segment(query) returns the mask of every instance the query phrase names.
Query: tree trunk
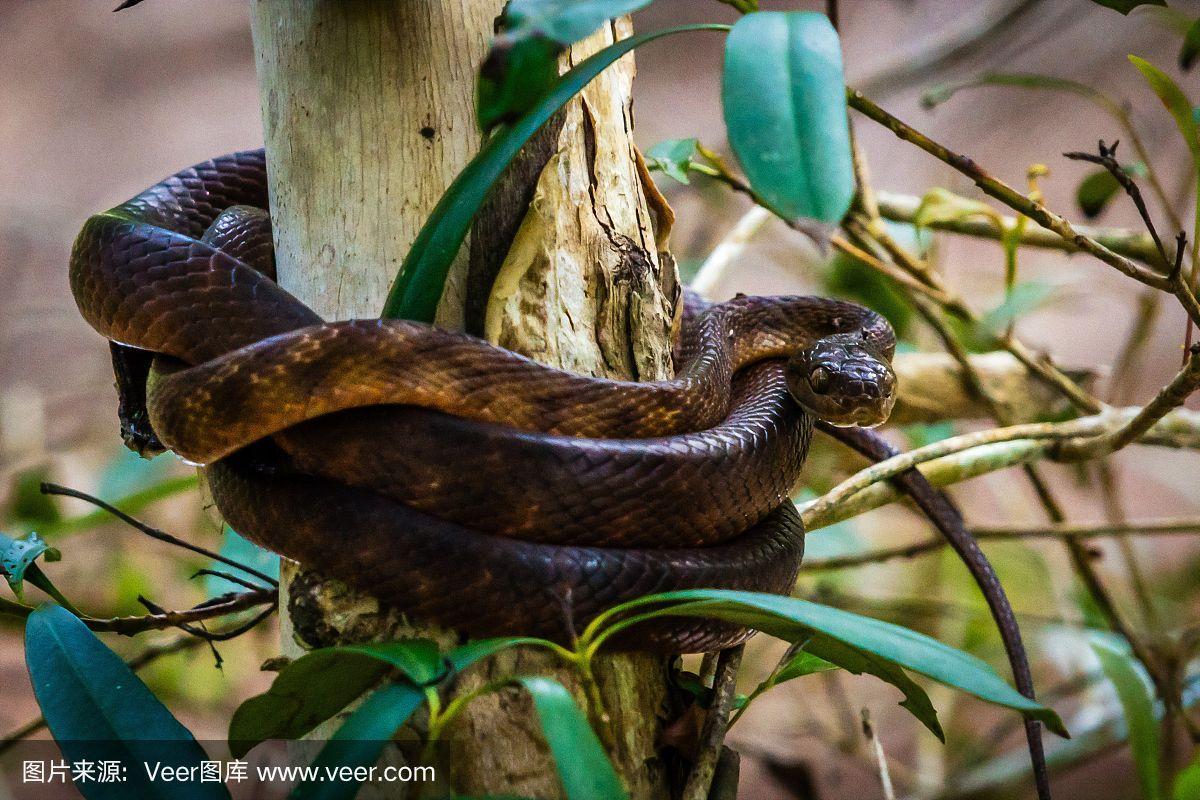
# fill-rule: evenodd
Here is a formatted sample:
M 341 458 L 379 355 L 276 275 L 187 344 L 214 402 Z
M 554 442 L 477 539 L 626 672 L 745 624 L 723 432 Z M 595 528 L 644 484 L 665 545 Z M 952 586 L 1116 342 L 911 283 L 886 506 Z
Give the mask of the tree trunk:
M 369 0 L 254 0 L 253 30 L 263 112 L 280 283 L 328 319 L 377 316 L 405 252 L 440 195 L 481 144 L 472 109 L 475 72 L 484 54 L 503 0 L 411 0 L 385 4 Z M 663 256 L 671 214 L 651 184 L 631 140 L 631 85 L 634 69 L 631 55 L 600 77 L 530 144 L 491 198 L 452 274 L 438 314 L 438 324 L 484 332 L 494 341 L 550 364 L 596 375 L 653 379 L 669 375 L 671 331 L 678 290 L 673 262 Z M 458 793 L 557 797 L 562 791 L 529 701 L 514 689 L 476 699 L 452 727 L 453 754 L 439 769 Z M 654 747 L 666 710 L 666 663 L 647 655 L 602 657 L 595 669 L 609 719 L 603 736 L 632 797 L 667 797 L 666 771 Z M 281 611 L 285 652 L 346 641 L 420 635 L 456 642 L 454 633 L 410 626 L 399 614 L 314 573 L 289 565 Z M 581 695 L 576 675 L 541 653 L 521 650 L 501 654 L 462 677 L 457 692 L 510 674 L 552 674 Z M 573 63 L 631 29 L 622 19 L 571 50 L 563 59 Z

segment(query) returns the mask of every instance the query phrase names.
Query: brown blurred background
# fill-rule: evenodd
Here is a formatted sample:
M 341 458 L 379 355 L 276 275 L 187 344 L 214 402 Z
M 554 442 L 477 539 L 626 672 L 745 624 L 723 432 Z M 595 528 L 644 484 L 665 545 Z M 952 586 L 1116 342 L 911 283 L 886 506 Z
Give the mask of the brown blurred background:
M 69 246 L 82 221 L 185 165 L 262 142 L 247 7 L 242 0 L 149 0 L 132 11 L 110 14 L 111 0 L 0 3 L 0 425 L 0 508 L 11 510 L 18 477 L 37 474 L 111 498 L 186 468 L 165 460 L 143 465 L 121 453 L 106 345 L 78 316 L 65 280 Z M 1125 17 L 1085 0 L 843 0 L 841 27 L 849 80 L 901 118 L 975 159 L 1012 185 L 1023 186 L 1030 163 L 1050 166 L 1041 184 L 1050 206 L 1075 219 L 1074 190 L 1088 169 L 1059 155 L 1121 136 L 1111 119 L 1082 99 L 1056 94 L 992 88 L 965 92 L 931 112 L 919 106 L 919 94 L 933 84 L 992 70 L 1038 72 L 1080 80 L 1132 104 L 1135 122 L 1182 217 L 1192 215 L 1187 153 L 1171 121 L 1124 56 L 1134 52 L 1169 70 L 1196 97 L 1196 75 L 1179 76 L 1174 65 L 1180 38 L 1155 11 Z M 826 797 L 881 797 L 864 750 L 841 725 L 845 710 L 868 706 L 899 776 L 921 775 L 929 787 L 940 785 L 945 758 L 971 760 L 967 741 L 1001 717 L 946 692 L 932 692 L 952 740 L 947 750 L 913 726 L 891 692 L 865 680 L 812 678 L 776 691 L 740 723 L 732 739 L 744 752 L 743 797 L 796 798 L 800 772 L 808 769 Z M 1055 285 L 1051 301 L 1019 322 L 1020 335 L 1064 365 L 1097 369 L 1101 387 L 1137 312 L 1137 286 L 1097 261 L 1029 249 L 1021 253 L 1021 278 Z M 194 603 L 203 589 L 185 580 L 198 563 L 112 526 L 61 541 L 65 560 L 52 568 L 57 583 L 83 606 L 107 613 L 138 613 L 138 592 L 170 607 Z M 978 616 L 978 599 L 953 561 L 934 558 L 830 575 L 809 587 L 922 628 L 1001 663 L 994 633 L 969 629 Z M 710 36 L 667 39 L 638 52 L 637 136 L 644 149 L 665 138 L 693 136 L 726 151 L 719 101 L 720 38 Z M 157 693 L 203 738 L 222 738 L 232 708 L 270 683 L 257 664 L 276 651 L 273 628 L 218 647 L 226 662 L 220 670 L 205 647 L 164 660 L 145 673 Z M 1091 663 L 1075 622 L 1081 618 L 1064 558 L 1055 547 L 1016 547 L 993 551 L 1019 610 L 1042 619 L 1026 636 L 1042 657 L 1039 682 L 1051 686 Z M 1195 454 L 1145 449 L 1119 456 L 1122 495 L 1132 516 L 1188 516 L 1200 512 Z M 937 185 L 977 198 L 966 179 L 861 118 L 856 123 L 876 187 L 918 196 Z M 797 234 L 772 223 L 720 288 L 724 292 L 775 293 L 810 288 L 819 283 Z M 699 178 L 686 188 L 662 179 L 679 217 L 673 248 L 685 267 L 694 266 L 745 211 L 745 203 Z M 956 288 L 983 309 L 996 305 L 1002 292 L 1003 259 L 993 244 L 939 235 L 938 262 Z M 1174 623 L 1194 615 L 1186 579 L 1198 549 L 1180 539 L 1137 542 L 1143 565 L 1159 582 Z M 1041 518 L 1024 485 L 1004 475 L 974 481 L 956 492 L 974 522 L 1038 522 Z M 0 733 L 13 729 L 36 714 L 24 670 L 19 626 L 0 625 Z M 1157 324 L 1130 396 L 1145 399 L 1175 371 L 1180 355 L 1184 315 L 1170 305 Z M 1060 779 L 1060 797 L 1121 798 L 1135 791 L 1127 756 L 1119 750 Z M 923 535 L 919 521 L 892 509 L 812 539 L 825 552 Z M 216 544 L 220 529 L 189 493 L 145 513 L 157 525 Z M 711 0 L 662 0 L 635 18 L 641 30 L 685 21 L 733 20 L 731 10 Z M 1054 470 L 1056 485 L 1078 521 L 1101 518 L 1095 495 L 1068 470 Z M 934 599 L 933 585 L 970 613 L 911 617 L 897 601 Z M 1116 712 L 1101 689 L 1059 710 L 1085 709 L 1084 722 Z M 1126 201 L 1109 210 L 1101 222 L 1137 228 L 1137 216 Z M 775 651 L 761 642 L 751 657 L 767 665 Z M 113 647 L 134 654 L 141 644 L 109 637 Z M 766 8 L 819 8 L 815 3 L 763 3 Z M 1195 18 L 1200 4 L 1175 1 L 1171 5 Z M 1124 578 L 1119 562 L 1105 560 L 1116 583 Z M 83 513 L 83 505 L 63 504 L 65 514 Z

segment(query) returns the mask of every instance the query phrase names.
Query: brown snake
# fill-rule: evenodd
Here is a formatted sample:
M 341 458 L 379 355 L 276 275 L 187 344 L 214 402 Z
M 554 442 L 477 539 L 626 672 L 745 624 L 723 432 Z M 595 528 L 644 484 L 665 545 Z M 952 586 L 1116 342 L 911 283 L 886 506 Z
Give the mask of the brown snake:
M 71 256 L 71 287 L 85 320 L 112 342 L 127 443 L 144 452 L 165 447 L 205 468 L 218 508 L 235 530 L 268 548 L 368 592 L 414 617 L 475 635 L 525 634 L 565 641 L 599 612 L 621 601 L 657 591 L 703 587 L 789 593 L 804 548 L 801 523 L 788 496 L 805 458 L 814 415 L 837 424 L 876 424 L 888 416 L 894 392 L 892 328 L 879 315 L 851 303 L 813 297 L 740 298 L 686 315 L 677 376 L 670 380 L 640 383 L 583 376 L 547 367 L 468 335 L 401 320 L 325 321 L 274 283 L 267 203 L 266 173 L 261 150 L 229 155 L 182 171 L 85 224 Z M 742 640 L 747 632 L 724 623 L 675 618 L 633 628 L 618 646 L 672 652 L 710 651 Z

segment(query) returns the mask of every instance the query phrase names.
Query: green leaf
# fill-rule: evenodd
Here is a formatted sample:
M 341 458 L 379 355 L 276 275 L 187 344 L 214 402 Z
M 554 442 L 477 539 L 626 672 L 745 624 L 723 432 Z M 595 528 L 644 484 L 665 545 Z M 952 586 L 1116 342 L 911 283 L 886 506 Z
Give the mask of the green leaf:
M 661 171 L 668 176 L 684 184 L 690 184 L 688 173 L 695 155 L 698 142 L 696 138 L 686 138 L 665 140 L 651 147 L 645 155 L 648 169 Z
M 398 318 L 429 322 L 433 319 L 450 266 L 489 190 L 530 137 L 580 90 L 609 65 L 638 46 L 666 35 L 688 31 L 728 30 L 724 25 L 688 25 L 638 35 L 619 41 L 590 57 L 559 78 L 528 112 L 511 125 L 496 132 L 447 189 L 416 238 L 390 291 L 381 316 L 390 319 Z
M 445 657 L 446 661 L 453 672 L 460 672 L 478 661 L 491 656 L 503 650 L 518 646 L 525 645 L 548 647 L 556 647 L 553 643 L 543 639 L 528 637 L 509 637 L 471 641 L 448 652 Z
M 1008 291 L 1000 304 L 983 315 L 979 325 L 980 329 L 987 334 L 994 336 L 999 334 L 1015 321 L 1041 307 L 1046 303 L 1055 290 L 1053 285 L 1040 281 L 1024 281 L 1016 284 Z
M 523 677 L 516 679 L 531 695 L 546 740 L 554 757 L 557 770 L 568 800 L 617 800 L 628 797 L 605 752 L 583 713 L 565 687 L 553 679 L 542 677 Z
M 1198 55 L 1200 55 L 1200 18 L 1196 18 L 1187 29 L 1178 59 L 1180 68 L 1185 72 L 1189 71 L 1194 64 Z
M 34 563 L 38 557 L 44 556 L 47 561 L 53 562 L 61 559 L 60 552 L 43 541 L 35 531 L 22 538 L 14 539 L 0 532 L 0 569 L 16 597 L 24 601 L 23 586 L 27 571 L 34 567 Z
M 1093 635 L 1091 644 L 1103 671 L 1113 685 L 1123 710 L 1128 730 L 1129 742 L 1141 788 L 1143 800 L 1162 800 L 1159 767 L 1161 752 L 1158 727 L 1154 710 L 1153 692 L 1140 665 L 1129 652 L 1114 644 L 1109 637 Z
M 49 468 L 43 464 L 19 472 L 13 477 L 5 516 L 11 521 L 20 523 L 29 528 L 43 528 L 55 524 L 61 520 L 61 513 L 53 498 L 41 491 L 41 484 L 49 478 Z
M 382 688 L 368 696 L 360 706 L 352 712 L 321 750 L 312 765 L 322 774 L 345 767 L 368 767 L 376 763 L 387 744 L 398 729 L 405 724 L 412 714 L 424 701 L 424 692 L 408 683 L 397 683 Z M 362 780 L 339 780 L 335 781 L 306 781 L 298 785 L 289 796 L 293 800 L 352 800 L 357 796 Z
M 501 31 L 496 37 L 482 66 L 477 91 L 477 116 L 482 130 L 489 131 L 500 123 L 512 121 L 527 111 L 550 90 L 558 76 L 558 56 L 569 45 L 586 37 L 610 19 L 630 13 L 649 4 L 650 0 L 511 0 L 501 17 Z
M 755 12 L 759 11 L 759 0 L 718 0 L 719 2 L 732 7 L 744 14 Z
M 290 740 L 300 738 L 337 713 L 384 677 L 389 668 L 397 669 L 410 681 L 419 686 L 431 684 L 444 674 L 444 666 L 435 646 L 430 640 L 416 639 L 328 648 L 313 651 L 290 663 L 279 673 L 268 692 L 245 701 L 235 712 L 230 724 L 229 741 L 231 752 L 239 758 L 258 744 L 269 739 Z
M 832 223 L 839 221 L 848 209 L 855 189 L 849 137 L 840 42 L 827 17 L 816 12 L 759 12 L 746 15 L 735 24 L 727 40 L 722 83 L 723 110 L 730 142 L 760 202 L 787 219 L 806 217 Z
M 962 90 L 987 86 L 1002 86 L 1029 89 L 1057 91 L 1076 95 L 1088 99 L 1111 113 L 1120 111 L 1120 106 L 1099 91 L 1083 83 L 1067 79 L 1033 73 L 1014 73 L 988 72 L 967 79 L 937 84 L 927 90 L 921 95 L 920 102 L 926 109 L 931 109 L 949 100 L 953 95 Z
M 994 209 L 985 203 L 961 197 L 939 187 L 935 187 L 927 192 L 922 198 L 913 216 L 913 224 L 919 231 L 939 222 L 953 222 L 981 216 L 991 221 L 1000 231 L 1004 231 L 1003 217 Z
M 120 759 L 126 766 L 124 783 L 87 783 L 86 796 L 91 800 L 121 799 L 130 797 L 197 800 L 230 797 L 224 784 L 195 782 L 183 783 L 150 782 L 141 763 L 191 767 L 208 758 L 198 743 L 124 663 L 69 611 L 51 604 L 36 609 L 27 619 L 25 634 L 26 660 L 35 695 L 49 728 L 67 761 Z
M 1149 62 L 1134 55 L 1128 55 L 1130 62 L 1140 71 L 1147 82 L 1174 119 L 1176 124 L 1191 152 L 1194 164 L 1200 166 L 1200 135 L 1197 130 L 1197 125 L 1193 117 L 1193 106 L 1189 99 L 1171 78 Z
M 486 133 L 502 123 L 510 122 L 532 107 L 536 101 L 547 93 L 559 74 L 558 57 L 562 50 L 562 46 L 540 35 L 533 35 L 521 38 L 502 32 L 496 38 L 481 68 L 476 93 L 476 115 L 480 129 Z
M 631 13 L 648 5 L 652 0 L 511 0 L 503 15 L 502 26 L 505 31 L 518 35 L 540 35 L 566 46 L 586 37 L 608 20 Z
M 1178 772 L 1173 780 L 1172 800 L 1200 800 L 1200 757 L 1197 757 L 1193 762 Z
M 1089 219 L 1093 219 L 1100 215 L 1112 199 L 1121 192 L 1120 182 L 1106 169 L 1099 169 L 1085 177 L 1076 189 L 1076 201 L 1084 216 Z
M 786 663 L 778 672 L 772 681 L 772 685 L 778 685 L 785 682 L 812 674 L 839 669 L 838 665 L 821 658 L 806 650 L 801 650 Z
M 904 338 L 910 329 L 914 314 L 913 308 L 892 280 L 871 268 L 852 256 L 838 251 L 833 254 L 827 271 L 823 274 L 825 288 L 832 294 L 857 301 L 884 316 L 892 325 L 898 337 Z
M 1092 0 L 1095 4 L 1115 10 L 1124 15 L 1128 15 L 1132 11 L 1141 6 L 1156 6 L 1167 7 L 1167 0 Z
M 697 589 L 652 595 L 622 604 L 607 612 L 605 618 L 650 606 L 670 605 L 653 612 L 658 615 L 677 615 L 719 619 L 737 623 L 792 642 L 813 637 L 805 649 L 824 659 L 850 670 L 841 654 L 847 649 L 920 674 L 994 704 L 1010 708 L 1046 724 L 1049 729 L 1064 736 L 1068 735 L 1061 720 L 1053 710 L 1022 696 L 982 661 L 922 634 L 890 623 L 796 598 L 751 592 Z

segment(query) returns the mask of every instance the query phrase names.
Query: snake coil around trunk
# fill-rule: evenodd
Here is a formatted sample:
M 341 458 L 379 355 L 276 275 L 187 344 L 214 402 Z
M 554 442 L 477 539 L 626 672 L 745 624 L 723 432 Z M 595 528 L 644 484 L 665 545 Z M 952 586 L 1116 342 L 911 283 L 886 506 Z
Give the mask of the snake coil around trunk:
M 600 611 L 624 600 L 659 591 L 703 587 L 788 593 L 804 550 L 802 525 L 789 497 L 806 455 L 814 415 L 836 422 L 874 424 L 887 417 L 894 391 L 892 330 L 880 316 L 851 303 L 812 297 L 744 297 L 709 307 L 693 302 L 684 324 L 675 379 L 642 383 L 596 378 L 553 369 L 470 336 L 404 320 L 325 321 L 275 283 L 263 152 L 234 153 L 181 171 L 85 224 L 71 255 L 71 288 L 85 320 L 112 342 L 126 443 L 144 453 L 166 448 L 204 467 L 218 508 L 233 528 L 259 544 L 363 590 L 417 619 L 475 635 L 525 634 L 566 641 Z M 710 651 L 741 641 L 748 632 L 729 624 L 682 618 L 636 626 L 616 644 L 621 647 L 673 652 Z

